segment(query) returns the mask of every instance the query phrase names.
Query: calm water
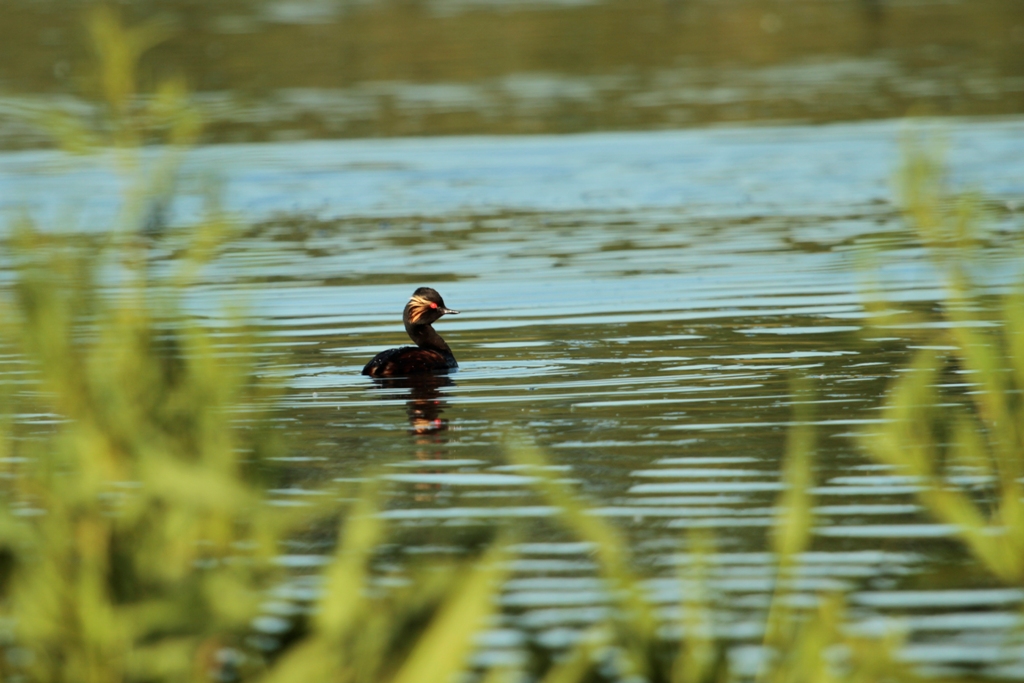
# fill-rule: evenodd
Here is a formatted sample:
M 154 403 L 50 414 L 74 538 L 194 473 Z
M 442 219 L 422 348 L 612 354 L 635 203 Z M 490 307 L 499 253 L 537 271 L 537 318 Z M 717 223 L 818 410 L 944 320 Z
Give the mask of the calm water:
M 211 270 L 194 307 L 213 314 L 212 301 L 244 300 L 265 337 L 269 371 L 282 375 L 290 388 L 284 408 L 294 448 L 272 497 L 283 506 L 378 471 L 393 493 L 385 516 L 404 528 L 407 555 L 455 551 L 491 520 L 514 518 L 526 535 L 514 577 L 505 588 L 503 621 L 484 637 L 486 658 L 519 657 L 528 640 L 558 648 L 604 614 L 606 602 L 587 549 L 544 524 L 551 514 L 505 458 L 502 443 L 510 432 L 534 440 L 591 501 L 594 513 L 612 518 L 627 531 L 653 600 L 670 614 L 678 600 L 687 529 L 712 529 L 717 542 L 712 581 L 720 634 L 735 644 L 732 654 L 739 668 L 753 668 L 773 575 L 765 537 L 780 487 L 780 459 L 793 408 L 789 382 L 796 370 L 813 378 L 819 446 L 815 475 L 815 538 L 797 586 L 803 598 L 834 589 L 848 590 L 855 629 L 883 633 L 893 615 L 910 636 L 903 656 L 934 672 L 976 667 L 993 676 L 1024 677 L 1024 651 L 1017 637 L 1024 592 L 996 587 L 973 565 L 946 527 L 930 520 L 913 500 L 916 483 L 862 457 L 854 439 L 877 424 L 886 383 L 907 363 L 917 329 L 866 329 L 861 295 L 867 271 L 878 277 L 888 299 L 908 308 L 930 311 L 938 295 L 936 275 L 901 227 L 891 199 L 902 123 L 882 122 L 856 125 L 518 138 L 450 138 L 234 146 L 199 149 L 187 162 L 170 222 L 188 222 L 196 213 L 203 178 L 219 177 L 226 208 L 254 226 Z M 1021 261 L 1008 245 L 1019 241 L 1024 195 L 1024 120 L 946 122 L 955 181 L 992 197 L 985 282 L 997 291 L 1021 275 Z M 5 218 L 26 210 L 45 224 L 72 214 L 83 231 L 106 225 L 117 208 L 117 178 L 97 159 L 69 160 L 48 151 L 0 155 L 0 207 Z M 376 351 L 406 342 L 399 317 L 407 297 L 419 285 L 434 285 L 460 314 L 437 324 L 460 360 L 460 372 L 428 386 L 379 385 L 358 374 Z M 282 559 L 298 569 L 319 565 L 327 548 L 309 542 Z M 301 577 L 281 590 L 280 598 L 308 598 L 308 583 Z

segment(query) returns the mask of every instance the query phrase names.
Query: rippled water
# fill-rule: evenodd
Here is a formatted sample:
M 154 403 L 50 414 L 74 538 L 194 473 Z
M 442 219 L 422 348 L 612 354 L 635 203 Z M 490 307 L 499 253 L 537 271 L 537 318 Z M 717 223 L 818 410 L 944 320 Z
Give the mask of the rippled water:
M 505 461 L 502 444 L 510 432 L 533 439 L 590 500 L 594 511 L 627 529 L 652 600 L 670 614 L 679 601 L 686 529 L 711 528 L 717 541 L 711 581 L 721 635 L 733 641 L 737 667 L 753 668 L 775 567 L 765 540 L 780 485 L 780 460 L 793 409 L 790 379 L 797 370 L 813 378 L 819 447 L 815 475 L 815 539 L 797 581 L 799 600 L 828 590 L 849 590 L 854 629 L 877 635 L 898 615 L 910 638 L 902 656 L 933 671 L 981 666 L 991 675 L 1024 676 L 1024 652 L 1015 638 L 1024 591 L 993 588 L 952 538 L 952 529 L 928 519 L 912 498 L 918 483 L 864 459 L 854 439 L 880 421 L 878 406 L 888 381 L 906 364 L 914 330 L 866 328 L 862 303 L 868 273 L 900 307 L 929 310 L 938 296 L 938 283 L 922 252 L 904 233 L 891 199 L 900 124 L 886 122 L 863 125 L 506 139 L 470 138 L 225 147 L 200 150 L 190 161 L 173 220 L 186 222 L 196 209 L 198 168 L 220 173 L 226 206 L 255 225 L 216 265 L 194 306 L 204 313 L 213 295 L 245 296 L 272 363 L 290 388 L 284 407 L 294 446 L 274 498 L 281 506 L 300 502 L 312 489 L 380 472 L 394 496 L 384 516 L 407 528 L 407 554 L 456 550 L 462 537 L 491 520 L 514 518 L 528 532 L 505 592 L 503 621 L 485 636 L 485 658 L 517 657 L 528 640 L 557 648 L 603 615 L 607 599 L 594 575 L 588 547 L 560 536 L 543 523 L 553 512 L 530 493 L 528 478 Z M 1024 121 L 951 122 L 951 160 L 958 183 L 983 189 L 993 200 L 985 282 L 997 291 L 1020 276 L 1020 259 L 1003 245 L 1022 227 L 1017 202 L 1024 198 Z M 100 226 L 116 211 L 116 177 L 47 152 L 0 156 L 0 193 L 5 208 L 20 207 L 46 221 L 77 204 L 83 230 Z M 437 324 L 461 363 L 459 372 L 426 384 L 376 383 L 358 374 L 376 351 L 405 343 L 400 311 L 413 288 L 434 285 L 460 314 Z M 306 545 L 280 560 L 298 568 L 320 563 L 325 549 Z M 302 598 L 310 589 L 299 579 L 281 595 Z

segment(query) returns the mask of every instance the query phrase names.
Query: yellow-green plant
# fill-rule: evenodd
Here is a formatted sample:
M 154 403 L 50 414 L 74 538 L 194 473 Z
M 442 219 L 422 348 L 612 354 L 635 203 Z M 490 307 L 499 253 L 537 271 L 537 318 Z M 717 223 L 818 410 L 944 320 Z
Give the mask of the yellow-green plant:
M 771 532 L 772 548 L 776 556 L 776 586 L 766 620 L 764 643 L 765 653 L 757 681 L 769 683 L 875 683 L 883 681 L 906 683 L 918 679 L 912 670 L 898 660 L 897 653 L 902 641 L 896 629 L 882 638 L 861 637 L 851 633 L 847 617 L 845 596 L 840 593 L 818 595 L 812 608 L 793 605 L 793 586 L 799 577 L 801 554 L 811 548 L 814 522 L 812 497 L 815 432 L 813 427 L 814 397 L 805 377 L 793 382 L 791 394 L 795 405 L 794 424 L 789 431 L 782 473 L 784 488 L 777 503 L 776 517 Z
M 801 613 L 790 604 L 791 588 L 799 570 L 800 554 L 810 547 L 813 524 L 812 501 L 809 492 L 813 479 L 812 465 L 815 434 L 810 422 L 813 411 L 813 398 L 806 386 L 807 379 L 793 380 L 791 393 L 794 401 L 794 424 L 789 431 L 782 473 L 783 491 L 780 495 L 770 539 L 776 556 L 776 585 L 765 626 L 764 648 L 766 654 L 759 673 L 759 680 L 787 681 L 800 679 L 792 670 L 809 667 L 816 671 L 825 668 L 823 652 L 829 643 L 812 643 L 802 634 Z M 812 645 L 811 652 L 792 648 L 796 642 Z M 815 637 L 820 638 L 823 632 L 815 630 Z
M 197 659 L 242 634 L 274 572 L 269 562 L 285 519 L 265 506 L 258 484 L 260 459 L 270 442 L 236 422 L 238 407 L 251 405 L 261 390 L 253 378 L 251 358 L 221 354 L 212 333 L 168 306 L 174 301 L 168 291 L 156 296 L 120 258 L 111 259 L 87 241 L 48 237 L 24 226 L 11 242 L 7 255 L 16 275 L 12 295 L 3 302 L 0 332 L 4 350 L 5 420 L 0 439 L 4 476 L 0 514 L 0 554 L 7 559 L 0 610 L 11 630 L 7 637 L 24 656 L 4 659 L 6 670 L 39 681 L 171 680 L 189 677 L 207 664 Z M 102 284 L 102 267 L 119 270 L 118 295 L 110 295 Z
M 267 507 L 260 484 L 262 460 L 275 443 L 252 408 L 266 391 L 255 378 L 255 360 L 243 329 L 226 318 L 220 330 L 201 324 L 182 310 L 192 284 L 223 238 L 226 224 L 217 217 L 178 233 L 182 248 L 160 278 L 153 277 L 149 239 L 141 235 L 147 207 L 173 163 L 143 164 L 139 133 L 159 118 L 171 150 L 195 137 L 196 125 L 177 86 L 162 87 L 144 108 L 135 103 L 134 64 L 156 35 L 152 28 L 124 29 L 110 12 L 100 9 L 90 19 L 108 115 L 96 130 L 64 120 L 61 140 L 76 151 L 115 149 L 130 184 L 118 223 L 101 235 L 68 234 L 55 225 L 44 231 L 23 219 L 5 242 L 4 261 L 14 280 L 0 299 L 0 331 L 3 420 L 0 424 L 0 559 L 0 610 L 6 654 L 0 658 L 0 674 L 32 681 L 153 681 L 203 678 L 225 649 L 239 646 L 266 590 L 281 573 L 270 561 L 295 516 Z
M 561 524 L 576 537 L 591 544 L 600 577 L 604 580 L 606 592 L 615 599 L 612 617 L 594 627 L 584 637 L 577 651 L 563 668 L 557 668 L 549 673 L 550 680 L 561 682 L 588 681 L 601 662 L 593 658 L 598 654 L 614 652 L 613 667 L 622 678 L 640 677 L 649 681 L 671 681 L 673 659 L 658 634 L 658 624 L 651 608 L 644 599 L 641 583 L 631 567 L 628 547 L 620 532 L 601 518 L 589 513 L 586 507 L 564 482 L 553 475 L 539 449 L 521 441 L 508 449 L 510 459 L 520 465 L 535 478 L 535 488 L 553 507 Z
M 586 632 L 576 647 L 541 679 L 545 683 L 587 683 L 609 680 L 642 680 L 654 683 L 722 683 L 741 679 L 728 668 L 728 644 L 714 636 L 714 608 L 709 577 L 714 554 L 714 540 L 704 533 L 690 533 L 685 588 L 681 604 L 683 633 L 681 642 L 666 638 L 642 592 L 642 581 L 631 566 L 628 547 L 620 532 L 599 516 L 592 515 L 567 484 L 552 474 L 542 454 L 535 448 L 520 443 L 510 449 L 510 457 L 537 478 L 536 488 L 556 511 L 556 517 L 575 538 L 591 543 L 599 574 L 605 581 L 614 606 L 611 616 Z M 812 415 L 813 398 L 804 380 L 793 383 L 794 421 L 783 462 L 783 492 L 779 498 L 770 540 L 776 556 L 777 586 L 765 619 L 764 656 L 757 680 L 772 683 L 902 683 L 919 680 L 910 667 L 898 660 L 902 636 L 897 627 L 881 638 L 855 635 L 848 622 L 844 596 L 840 593 L 817 596 L 814 607 L 796 606 L 793 584 L 800 577 L 801 555 L 811 547 L 813 526 L 812 495 L 815 440 Z M 615 676 L 598 674 L 600 662 L 608 663 L 608 653 L 613 653 Z
M 683 634 L 672 670 L 672 683 L 700 682 L 722 683 L 731 679 L 728 665 L 727 645 L 716 637 L 715 629 L 714 608 L 710 586 L 711 561 L 714 551 L 714 540 L 706 530 L 695 529 L 689 535 L 689 549 L 692 560 L 685 576 L 684 593 L 682 598 Z
M 322 595 L 314 609 L 309 634 L 283 654 L 261 680 L 270 683 L 306 680 L 326 680 L 344 683 L 447 683 L 464 673 L 477 636 L 497 606 L 496 596 L 509 565 L 504 541 L 493 542 L 480 559 L 458 563 L 437 560 L 422 567 L 410 567 L 398 576 L 401 586 L 390 585 L 385 591 L 375 586 L 371 563 L 380 545 L 387 540 L 375 496 L 370 492 L 346 515 L 342 540 L 325 572 Z
M 1008 584 L 1024 585 L 1024 396 L 1024 282 L 1008 293 L 993 295 L 975 283 L 970 270 L 981 265 L 975 247 L 981 240 L 982 212 L 976 196 L 952 193 L 946 186 L 944 166 L 936 153 L 919 140 L 909 143 L 900 177 L 904 217 L 942 279 L 944 294 L 941 311 L 943 324 L 930 328 L 908 370 L 893 382 L 883 408 L 884 425 L 865 438 L 866 449 L 874 458 L 919 481 L 918 497 L 934 518 L 953 525 L 972 553 L 997 577 Z M 967 389 L 945 388 L 954 372 Z M 974 488 L 957 483 L 964 476 L 973 477 Z

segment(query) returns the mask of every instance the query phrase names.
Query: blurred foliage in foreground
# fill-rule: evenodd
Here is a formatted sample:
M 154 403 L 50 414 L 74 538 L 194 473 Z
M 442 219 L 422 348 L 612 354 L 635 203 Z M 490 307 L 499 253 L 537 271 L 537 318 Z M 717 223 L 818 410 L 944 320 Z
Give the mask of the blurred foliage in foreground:
M 152 121 L 133 107 L 130 64 L 152 35 L 125 30 L 109 12 L 92 17 L 111 114 L 98 147 L 116 147 L 133 185 L 120 226 L 103 236 L 51 234 L 24 223 L 8 242 L 7 262 L 14 280 L 0 301 L 3 412 L 0 436 L 0 673 L 4 680 L 71 682 L 220 680 L 445 683 L 463 676 L 480 681 L 708 683 L 734 680 L 724 642 L 717 637 L 708 576 L 715 540 L 702 534 L 690 535 L 678 624 L 653 612 L 618 530 L 593 514 L 528 445 L 510 446 L 509 457 L 523 467 L 568 533 L 589 544 L 614 608 L 567 652 L 516 664 L 468 667 L 478 634 L 495 612 L 516 530 L 507 528 L 475 558 L 385 571 L 374 560 L 389 537 L 372 484 L 349 506 L 330 502 L 299 508 L 270 507 L 265 497 L 266 458 L 279 452 L 269 418 L 258 410 L 272 390 L 259 382 L 254 346 L 228 314 L 216 329 L 184 311 L 199 271 L 231 233 L 216 211 L 195 228 L 175 230 L 175 257 L 157 262 L 151 256 L 154 242 L 173 238 L 167 230 L 148 230 L 147 208 L 173 175 L 175 147 L 188 141 L 195 123 L 179 90 L 169 89 L 161 107 L 171 163 L 141 164 L 138 145 Z M 999 578 L 1020 584 L 1022 547 L 1020 472 L 1024 335 L 1020 295 L 1012 295 L 1003 310 L 1006 319 L 989 332 L 961 323 L 942 332 L 979 385 L 948 419 L 934 407 L 939 355 L 923 351 L 888 399 L 889 425 L 868 442 L 872 454 L 923 479 L 922 500 L 934 514 L 957 525 L 969 546 Z M 804 426 L 791 434 L 773 539 L 778 558 L 776 595 L 766 619 L 760 682 L 907 681 L 915 678 L 896 658 L 900 640 L 860 638 L 847 632 L 842 595 L 823 596 L 814 607 L 798 607 L 792 588 L 811 535 L 813 434 Z M 318 576 L 315 605 L 287 613 L 288 629 L 270 645 L 257 638 L 251 623 L 288 573 L 274 561 L 288 539 L 341 517 L 338 549 Z M 908 171 L 908 215 L 935 250 L 960 233 L 962 210 L 934 188 L 934 163 Z M 942 477 L 951 466 L 971 468 L 995 482 L 989 510 Z M 950 260 L 948 318 L 964 323 L 976 309 L 965 274 Z M 72 148 L 89 135 L 64 124 Z
M 137 135 L 158 112 L 169 143 L 167 157 L 190 139 L 196 125 L 181 91 L 168 87 L 146 111 L 134 111 L 132 63 L 151 41 L 148 30 L 125 31 L 110 13 L 98 12 L 91 19 L 110 115 L 96 131 L 65 121 L 51 122 L 71 151 L 113 148 L 130 184 L 119 223 L 105 235 L 69 235 L 44 231 L 24 220 L 7 242 L 6 264 L 15 277 L 0 304 L 0 341 L 3 345 L 2 506 L 0 510 L 0 605 L 5 656 L 0 661 L 5 680 L 56 681 L 180 680 L 201 678 L 219 652 L 246 636 L 254 610 L 278 574 L 271 562 L 281 535 L 297 521 L 266 506 L 258 484 L 260 460 L 273 448 L 258 414 L 239 415 L 240 407 L 255 405 L 265 389 L 256 380 L 251 355 L 230 353 L 231 346 L 248 347 L 244 334 L 231 326 L 215 331 L 188 319 L 180 308 L 196 274 L 226 235 L 226 224 L 215 215 L 189 232 L 174 262 L 158 274 L 150 258 L 151 242 L 138 228 L 172 165 L 144 165 Z
M 921 338 L 907 371 L 894 382 L 884 406 L 883 427 L 863 440 L 868 454 L 920 483 L 918 498 L 936 520 L 954 525 L 973 555 L 1000 580 L 1011 585 L 1024 585 L 1024 374 L 1024 281 L 1016 280 L 1007 291 L 995 292 L 976 281 L 976 275 L 985 265 L 980 249 L 984 216 L 978 196 L 950 192 L 936 142 L 919 137 L 909 141 L 900 178 L 903 209 L 907 223 L 925 249 L 945 288 L 939 320 L 926 322 L 874 298 L 875 325 L 915 329 Z

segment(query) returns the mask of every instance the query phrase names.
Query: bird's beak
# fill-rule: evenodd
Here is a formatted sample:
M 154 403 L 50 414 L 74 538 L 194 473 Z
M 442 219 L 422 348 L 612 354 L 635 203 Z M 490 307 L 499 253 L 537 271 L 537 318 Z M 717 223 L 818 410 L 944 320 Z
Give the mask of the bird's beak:
M 459 311 L 445 308 L 441 309 L 442 314 L 459 314 Z

